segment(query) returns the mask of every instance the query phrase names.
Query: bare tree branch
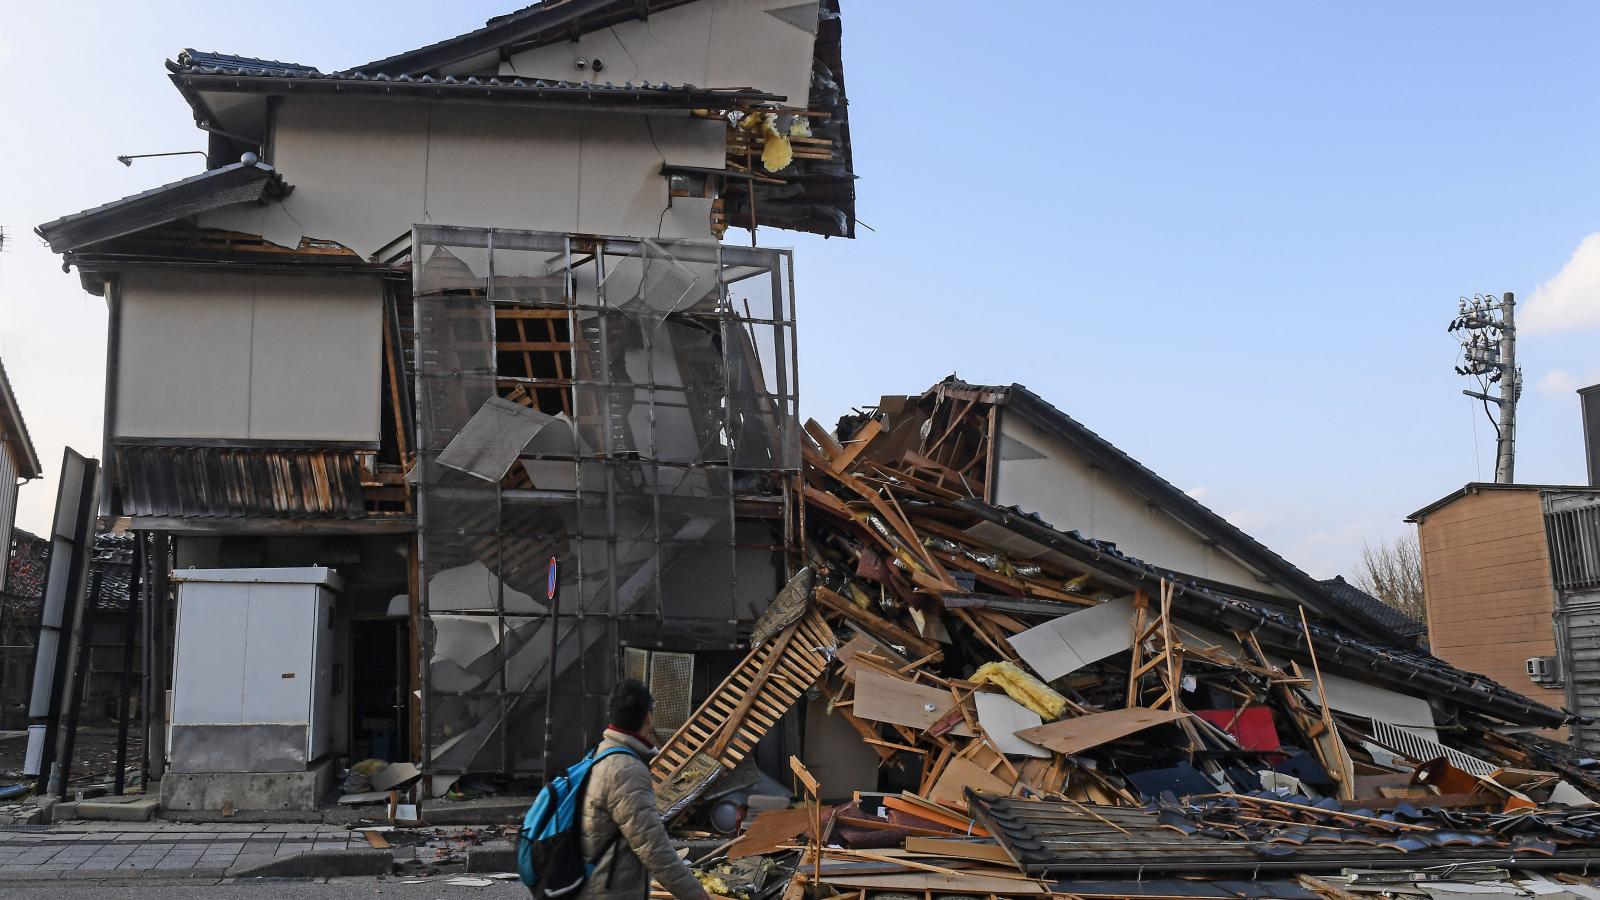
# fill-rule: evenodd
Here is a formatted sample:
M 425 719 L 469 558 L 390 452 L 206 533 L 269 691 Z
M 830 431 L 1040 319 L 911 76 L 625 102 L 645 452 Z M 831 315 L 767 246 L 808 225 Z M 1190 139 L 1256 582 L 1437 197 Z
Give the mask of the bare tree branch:
M 1420 549 L 1415 534 L 1409 534 L 1396 539 L 1393 543 L 1380 542 L 1376 548 L 1364 542 L 1360 565 L 1352 580 L 1355 585 L 1387 605 L 1420 622 L 1426 622 L 1426 602 L 1423 589 Z

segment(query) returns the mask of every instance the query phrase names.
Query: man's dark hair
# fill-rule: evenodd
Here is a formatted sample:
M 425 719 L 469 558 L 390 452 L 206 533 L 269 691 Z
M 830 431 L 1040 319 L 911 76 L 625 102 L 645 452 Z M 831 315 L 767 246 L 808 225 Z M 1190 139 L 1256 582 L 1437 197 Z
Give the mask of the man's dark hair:
M 643 726 L 654 705 L 653 697 L 644 683 L 637 679 L 625 679 L 616 685 L 611 694 L 609 704 L 610 723 L 628 731 L 638 732 Z

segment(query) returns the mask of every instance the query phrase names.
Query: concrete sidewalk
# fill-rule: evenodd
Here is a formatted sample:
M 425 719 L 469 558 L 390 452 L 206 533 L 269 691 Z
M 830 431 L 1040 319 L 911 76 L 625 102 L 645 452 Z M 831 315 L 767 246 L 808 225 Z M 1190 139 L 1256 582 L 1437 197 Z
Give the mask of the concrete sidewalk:
M 156 823 L 134 831 L 94 827 L 96 822 L 47 830 L 0 828 L 0 879 L 72 878 L 151 874 L 161 877 L 216 877 L 245 874 L 277 864 L 286 874 L 301 875 L 285 862 L 304 861 L 305 874 L 350 874 L 350 859 L 356 859 L 363 875 L 389 872 L 395 855 L 389 850 L 373 850 L 362 835 L 341 827 L 258 825 L 198 828 Z M 315 871 L 330 864 L 347 871 Z

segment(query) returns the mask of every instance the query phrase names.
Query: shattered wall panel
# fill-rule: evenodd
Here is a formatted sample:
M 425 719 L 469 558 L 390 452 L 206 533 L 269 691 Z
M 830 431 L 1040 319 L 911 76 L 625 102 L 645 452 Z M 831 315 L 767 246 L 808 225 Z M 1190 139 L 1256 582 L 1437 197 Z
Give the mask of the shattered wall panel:
M 755 497 L 782 511 L 799 458 L 793 347 L 792 281 L 788 253 L 683 241 L 585 238 L 552 233 L 418 226 L 412 239 L 419 416 L 418 506 L 425 627 L 425 758 L 433 772 L 535 774 L 571 763 L 598 735 L 605 698 L 621 670 L 620 641 L 674 650 L 691 633 L 696 647 L 734 648 L 757 610 L 739 600 L 739 576 L 751 570 L 734 524 L 737 502 Z M 553 609 L 547 600 L 546 579 L 551 558 L 558 560 L 559 593 Z M 777 546 L 788 545 L 788 521 L 779 519 Z M 782 550 L 772 551 L 774 580 L 783 573 Z

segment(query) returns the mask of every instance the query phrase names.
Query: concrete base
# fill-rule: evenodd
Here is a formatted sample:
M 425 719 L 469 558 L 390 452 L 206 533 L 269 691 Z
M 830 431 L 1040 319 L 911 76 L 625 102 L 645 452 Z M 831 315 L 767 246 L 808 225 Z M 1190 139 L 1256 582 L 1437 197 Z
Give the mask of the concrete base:
M 239 863 L 226 870 L 227 877 L 244 879 L 251 878 L 294 878 L 376 876 L 391 874 L 394 863 L 393 850 L 363 849 L 311 851 L 252 862 L 242 855 Z
M 519 824 L 534 800 L 534 795 L 493 796 L 472 800 L 453 801 L 436 799 L 423 802 L 422 818 L 430 825 L 494 825 Z
M 246 773 L 167 773 L 160 781 L 160 801 L 162 810 L 170 812 L 222 810 L 227 803 L 235 810 L 282 810 L 315 811 L 332 786 L 333 774 L 332 759 L 323 759 L 304 772 Z
M 157 798 L 125 796 L 78 801 L 71 805 L 75 807 L 74 817 L 81 820 L 102 821 L 142 822 L 152 821 L 159 806 Z

